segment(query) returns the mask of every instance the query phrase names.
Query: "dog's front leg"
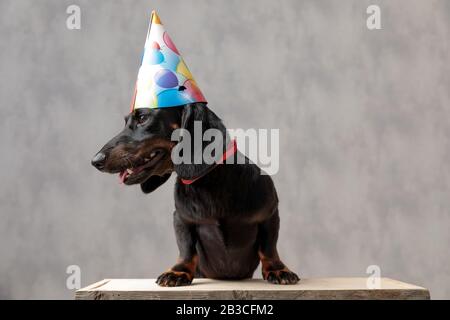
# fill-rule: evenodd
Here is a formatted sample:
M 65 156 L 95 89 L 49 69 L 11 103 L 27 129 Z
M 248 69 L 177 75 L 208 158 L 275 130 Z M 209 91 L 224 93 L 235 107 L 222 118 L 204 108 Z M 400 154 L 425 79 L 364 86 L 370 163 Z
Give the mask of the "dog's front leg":
M 195 245 L 196 240 L 194 226 L 183 221 L 179 214 L 175 210 L 174 215 L 174 226 L 177 244 L 179 249 L 179 258 L 176 264 L 170 269 L 159 276 L 156 281 L 160 286 L 178 286 L 189 285 L 193 280 L 198 261 L 198 257 L 196 252 Z
M 259 225 L 258 235 L 260 246 L 258 253 L 262 264 L 262 274 L 264 279 L 271 283 L 280 284 L 295 284 L 300 280 L 296 273 L 289 270 L 284 264 L 279 257 L 276 246 L 278 238 L 279 224 L 280 221 L 278 211 L 278 210 L 268 219 Z

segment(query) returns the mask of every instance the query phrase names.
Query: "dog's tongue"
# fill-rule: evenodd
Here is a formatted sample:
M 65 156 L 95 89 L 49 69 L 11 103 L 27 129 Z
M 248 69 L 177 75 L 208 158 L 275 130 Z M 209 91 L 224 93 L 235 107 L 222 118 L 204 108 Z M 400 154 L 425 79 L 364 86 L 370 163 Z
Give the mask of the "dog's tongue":
M 122 171 L 119 175 L 119 179 L 121 184 L 123 184 L 125 179 L 127 175 L 127 171 L 126 170 Z

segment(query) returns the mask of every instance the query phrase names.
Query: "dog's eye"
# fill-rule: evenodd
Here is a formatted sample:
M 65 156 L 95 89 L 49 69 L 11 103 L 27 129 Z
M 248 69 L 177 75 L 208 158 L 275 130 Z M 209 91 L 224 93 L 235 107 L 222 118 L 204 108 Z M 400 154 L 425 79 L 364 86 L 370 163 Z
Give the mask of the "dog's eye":
M 148 120 L 149 116 L 145 114 L 142 114 L 137 117 L 137 122 L 138 124 L 142 124 L 146 122 Z

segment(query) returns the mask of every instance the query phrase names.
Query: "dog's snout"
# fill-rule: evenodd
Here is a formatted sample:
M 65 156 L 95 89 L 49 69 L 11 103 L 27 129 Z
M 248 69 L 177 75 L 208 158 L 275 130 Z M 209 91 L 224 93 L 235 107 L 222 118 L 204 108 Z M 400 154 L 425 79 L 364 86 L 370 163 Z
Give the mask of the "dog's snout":
M 99 170 L 101 170 L 104 168 L 105 164 L 106 156 L 103 152 L 98 152 L 93 158 L 91 162 L 92 165 Z

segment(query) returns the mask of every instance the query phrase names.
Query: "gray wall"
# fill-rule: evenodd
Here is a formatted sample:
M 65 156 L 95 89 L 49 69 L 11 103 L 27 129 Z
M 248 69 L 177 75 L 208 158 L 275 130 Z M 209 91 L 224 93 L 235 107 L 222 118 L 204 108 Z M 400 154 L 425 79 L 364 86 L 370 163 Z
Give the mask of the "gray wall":
M 117 176 L 102 175 L 90 166 L 90 158 L 107 139 L 120 130 L 128 110 L 151 9 L 156 8 L 215 112 L 222 117 L 230 128 L 280 128 L 281 145 L 280 170 L 274 178 L 280 195 L 281 229 L 279 249 L 287 264 L 303 277 L 342 276 L 364 276 L 368 265 L 379 264 L 383 275 L 429 287 L 433 298 L 450 298 L 449 216 L 450 196 L 450 115 L 449 76 L 450 2 L 446 0 L 249 1 L 118 1 L 0 0 L 0 146 L 0 298 L 72 298 L 73 292 L 66 289 L 66 266 L 77 263 L 82 269 L 82 286 L 104 278 L 155 277 L 173 263 L 177 255 L 171 220 L 174 207 L 172 197 L 173 178 L 153 194 L 146 196 L 136 187 L 119 186 Z M 366 7 L 374 2 L 382 8 L 382 31 L 369 31 L 366 27 Z M 82 30 L 66 30 L 66 7 L 74 2 L 82 8 Z

